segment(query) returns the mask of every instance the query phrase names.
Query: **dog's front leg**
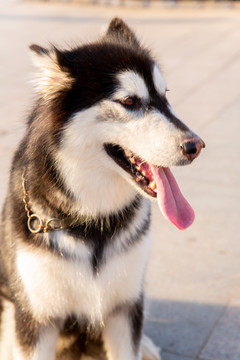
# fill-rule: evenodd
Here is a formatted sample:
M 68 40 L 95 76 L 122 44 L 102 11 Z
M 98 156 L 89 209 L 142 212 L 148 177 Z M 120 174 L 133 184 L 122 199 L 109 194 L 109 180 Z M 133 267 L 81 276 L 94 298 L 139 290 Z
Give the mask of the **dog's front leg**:
M 53 325 L 43 326 L 39 325 L 31 316 L 30 314 L 24 314 L 17 311 L 15 316 L 16 322 L 15 330 L 16 334 L 15 339 L 15 346 L 13 350 L 13 360 L 54 360 L 55 358 L 57 341 L 59 332 Z
M 122 308 L 110 316 L 106 322 L 103 333 L 103 337 L 105 349 L 107 353 L 108 360 L 140 360 L 141 356 L 141 350 L 140 346 L 142 331 L 143 315 L 143 311 L 142 298 L 131 306 Z

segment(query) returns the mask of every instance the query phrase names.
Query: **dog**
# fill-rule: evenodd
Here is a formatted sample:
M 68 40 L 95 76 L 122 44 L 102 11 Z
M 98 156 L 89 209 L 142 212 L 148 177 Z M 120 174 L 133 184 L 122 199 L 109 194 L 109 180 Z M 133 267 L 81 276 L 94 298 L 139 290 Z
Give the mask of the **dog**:
M 1 360 L 105 359 L 120 360 L 160 359 L 157 348 L 142 332 L 144 316 L 144 276 L 149 253 L 150 199 L 157 199 L 162 214 L 179 229 L 184 229 L 191 225 L 194 219 L 194 211 L 181 193 L 169 167 L 189 164 L 197 157 L 205 143 L 179 119 L 169 104 L 166 97 L 167 87 L 159 67 L 147 49 L 143 48 L 132 30 L 120 19 L 116 18 L 111 21 L 105 34 L 97 41 L 66 50 L 61 50 L 53 46 L 49 50 L 34 44 L 30 47 L 34 62 L 38 69 L 35 81 L 37 96 L 35 104 L 27 121 L 26 132 L 13 158 L 8 190 L 2 213 L 1 228 L 0 261 Z

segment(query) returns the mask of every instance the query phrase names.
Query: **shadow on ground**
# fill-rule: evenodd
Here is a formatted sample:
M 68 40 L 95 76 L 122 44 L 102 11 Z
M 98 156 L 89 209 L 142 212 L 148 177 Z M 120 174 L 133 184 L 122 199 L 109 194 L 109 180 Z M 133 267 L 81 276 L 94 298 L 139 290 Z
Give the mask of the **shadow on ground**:
M 214 305 L 195 303 L 176 301 L 163 300 L 147 299 L 147 311 L 145 323 L 145 331 L 151 338 L 163 351 L 188 357 L 194 358 L 200 353 L 207 341 L 219 318 L 223 313 L 226 307 L 219 305 Z

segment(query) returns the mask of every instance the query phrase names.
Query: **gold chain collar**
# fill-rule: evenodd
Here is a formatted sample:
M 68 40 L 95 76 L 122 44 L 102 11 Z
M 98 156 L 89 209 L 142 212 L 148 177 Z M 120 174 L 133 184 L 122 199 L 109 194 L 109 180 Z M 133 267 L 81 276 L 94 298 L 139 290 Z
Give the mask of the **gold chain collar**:
M 60 219 L 56 218 L 43 219 L 42 217 L 35 213 L 30 209 L 28 191 L 26 190 L 25 181 L 25 168 L 22 175 L 22 183 L 24 195 L 23 197 L 23 201 L 25 205 L 25 209 L 28 217 L 27 225 L 30 232 L 36 234 L 42 232 L 62 230 L 64 227 L 62 226 L 62 222 Z M 38 224 L 33 225 L 33 222 Z

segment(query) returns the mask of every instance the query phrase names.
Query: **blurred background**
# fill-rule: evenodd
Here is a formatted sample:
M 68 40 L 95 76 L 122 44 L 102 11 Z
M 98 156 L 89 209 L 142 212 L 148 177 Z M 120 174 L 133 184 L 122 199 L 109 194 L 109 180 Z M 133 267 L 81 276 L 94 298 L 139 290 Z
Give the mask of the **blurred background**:
M 96 39 L 113 16 L 120 16 L 134 29 L 142 44 L 150 48 L 161 66 L 170 91 L 167 97 L 181 118 L 205 140 L 206 148 L 191 166 L 173 169 L 180 187 L 196 212 L 196 221 L 187 231 L 180 232 L 163 218 L 156 204 L 152 204 L 152 250 L 147 273 L 146 284 L 148 297 L 145 330 L 162 349 L 162 360 L 240 360 L 240 232 L 238 226 L 240 222 L 240 38 L 240 5 L 238 1 L 210 1 L 106 0 L 44 1 L 0 0 L 0 42 L 1 46 L 0 67 L 0 201 L 1 205 L 6 192 L 9 168 L 13 152 L 24 130 L 24 124 L 34 96 L 31 81 L 34 70 L 29 54 L 28 46 L 33 43 L 48 47 L 50 43 L 64 47 Z

